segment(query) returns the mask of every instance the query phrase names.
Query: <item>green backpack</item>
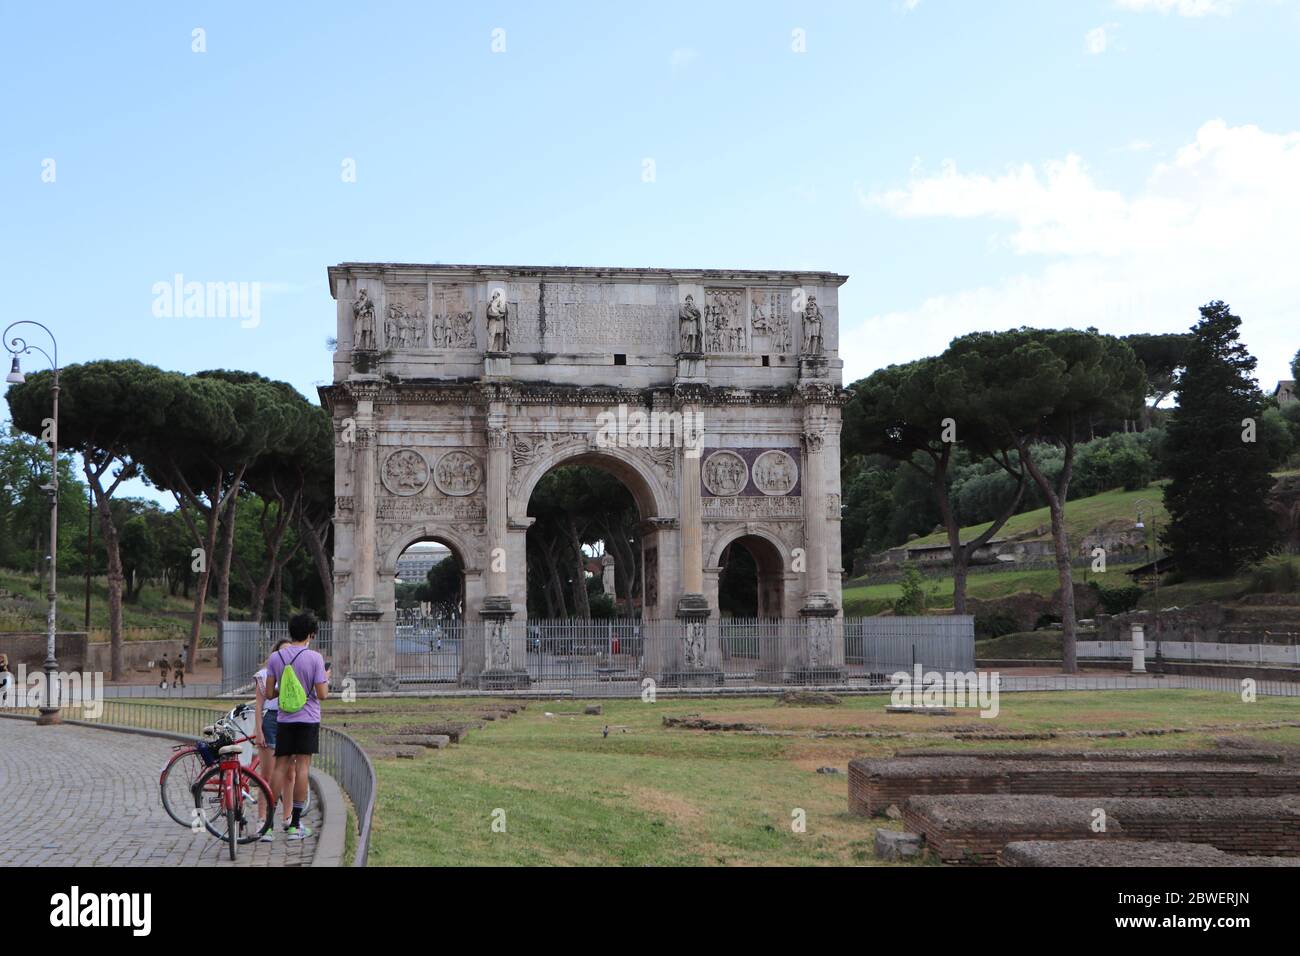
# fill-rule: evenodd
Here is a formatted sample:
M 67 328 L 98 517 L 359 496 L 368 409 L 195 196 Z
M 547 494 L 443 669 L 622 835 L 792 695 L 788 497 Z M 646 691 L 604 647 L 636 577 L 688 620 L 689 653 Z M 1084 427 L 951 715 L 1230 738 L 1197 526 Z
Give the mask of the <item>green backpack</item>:
M 297 676 L 291 662 L 285 666 L 279 682 L 278 708 L 282 713 L 296 713 L 304 707 L 307 701 L 307 693 Z M 301 650 L 294 660 L 302 654 Z

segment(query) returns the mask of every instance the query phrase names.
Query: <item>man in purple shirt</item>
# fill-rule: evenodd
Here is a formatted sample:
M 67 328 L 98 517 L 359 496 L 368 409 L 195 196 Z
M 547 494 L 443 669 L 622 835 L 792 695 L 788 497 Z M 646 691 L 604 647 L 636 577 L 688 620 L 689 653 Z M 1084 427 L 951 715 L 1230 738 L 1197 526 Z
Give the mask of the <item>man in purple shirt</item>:
M 300 709 L 290 713 L 279 707 L 272 794 L 282 794 L 292 767 L 294 775 L 292 818 L 287 835 L 287 839 L 302 839 L 312 835 L 310 829 L 300 823 L 300 816 L 306 804 L 311 757 L 318 752 L 321 715 L 320 701 L 328 696 L 328 668 L 321 655 L 308 647 L 318 630 L 317 620 L 310 612 L 295 615 L 289 622 L 290 643 L 273 653 L 267 662 L 266 696 L 269 700 L 279 698 L 281 676 L 290 664 L 299 682 L 306 691 L 306 704 Z

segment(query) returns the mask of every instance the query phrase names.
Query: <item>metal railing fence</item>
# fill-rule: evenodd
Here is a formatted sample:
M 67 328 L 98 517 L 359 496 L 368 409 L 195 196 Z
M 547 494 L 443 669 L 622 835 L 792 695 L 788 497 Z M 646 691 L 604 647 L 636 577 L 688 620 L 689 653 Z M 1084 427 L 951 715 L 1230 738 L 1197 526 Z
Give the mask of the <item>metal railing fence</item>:
M 520 682 L 534 689 L 609 696 L 637 694 L 646 678 L 669 685 L 704 682 L 720 687 L 886 683 L 890 674 L 920 665 L 927 671 L 974 671 L 973 617 L 950 616 L 807 619 L 711 618 L 692 633 L 681 619 L 527 619 L 509 623 L 513 665 Z M 483 672 L 490 667 L 490 623 L 457 619 L 408 623 L 322 624 L 314 647 L 335 662 L 332 684 L 363 671 L 382 682 L 362 689 L 481 689 Z M 252 674 L 263 665 L 277 641 L 288 635 L 284 623 L 223 623 L 223 693 L 234 693 L 250 688 Z M 366 648 L 367 666 L 350 666 L 349 635 Z M 691 664 L 683 664 L 684 645 L 695 640 L 702 646 Z

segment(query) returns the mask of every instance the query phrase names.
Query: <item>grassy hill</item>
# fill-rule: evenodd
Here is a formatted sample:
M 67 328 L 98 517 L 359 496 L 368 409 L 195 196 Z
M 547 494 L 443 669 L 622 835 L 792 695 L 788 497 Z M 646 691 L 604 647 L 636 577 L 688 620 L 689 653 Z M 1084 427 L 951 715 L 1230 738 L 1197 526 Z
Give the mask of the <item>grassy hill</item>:
M 148 583 L 142 590 L 138 604 L 123 604 L 124 635 L 128 640 L 188 636 L 193 607 L 191 598 L 172 596 L 156 584 Z M 0 633 L 20 631 L 44 631 L 47 603 L 43 586 L 36 589 L 36 578 L 31 572 L 0 568 Z M 80 631 L 85 629 L 85 579 L 79 576 L 65 575 L 59 579 L 58 629 L 62 631 Z M 108 617 L 107 583 L 105 578 L 98 577 L 91 580 L 91 621 L 92 639 L 107 639 Z M 215 635 L 215 594 L 208 601 L 204 633 Z M 103 635 L 93 633 L 102 630 Z
M 1072 550 L 1077 552 L 1078 542 L 1086 535 L 1098 528 L 1127 529 L 1134 527 L 1140 502 L 1144 499 L 1143 516 L 1150 535 L 1153 517 L 1160 528 L 1169 520 L 1163 506 L 1163 484 L 1162 480 L 1137 491 L 1114 490 L 1066 503 L 1066 523 Z M 1058 583 L 1057 572 L 1052 568 L 1020 569 L 1012 567 L 1002 571 L 977 572 L 969 576 L 967 594 L 972 597 L 986 599 L 1002 597 L 1022 591 L 1049 594 L 1056 590 Z M 877 614 L 888 609 L 901 594 L 901 585 L 897 583 L 871 583 L 868 577 L 846 582 L 843 594 L 845 612 L 850 615 Z M 1013 516 L 994 538 L 1020 537 L 1024 540 L 1051 540 L 1050 511 L 1045 507 Z M 954 579 L 949 575 L 927 578 L 925 585 L 929 606 L 936 608 L 951 608 Z M 1095 577 L 1109 585 L 1128 584 L 1113 560 L 1104 576 L 1094 575 L 1089 568 L 1075 568 L 1075 582 L 1083 583 Z M 938 545 L 947 543 L 947 534 L 942 532 L 915 539 L 910 545 Z M 969 540 L 988 528 L 989 522 L 961 529 L 961 540 Z
M 1066 503 L 1066 527 L 1072 543 L 1096 528 L 1110 526 L 1132 528 L 1136 520 L 1139 500 L 1145 499 L 1150 504 L 1144 507 L 1144 519 L 1150 534 L 1152 515 L 1162 528 L 1169 520 L 1163 504 L 1163 480 L 1136 491 L 1117 489 Z M 1000 539 L 1028 533 L 1028 540 L 1047 540 L 1051 537 L 1049 508 L 1044 507 L 1012 517 L 994 537 Z M 913 540 L 910 545 L 947 544 L 947 532 L 941 532 Z M 961 529 L 961 540 L 966 541 L 987 529 L 991 522 Z

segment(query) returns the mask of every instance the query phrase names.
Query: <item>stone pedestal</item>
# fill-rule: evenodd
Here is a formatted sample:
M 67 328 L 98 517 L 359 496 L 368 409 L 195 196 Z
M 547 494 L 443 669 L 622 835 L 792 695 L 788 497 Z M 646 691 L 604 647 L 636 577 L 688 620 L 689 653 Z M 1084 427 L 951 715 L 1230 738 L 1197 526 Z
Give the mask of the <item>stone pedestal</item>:
M 372 601 L 360 599 L 352 603 L 344 630 L 341 673 L 330 677 L 351 678 L 355 690 L 359 692 L 395 691 L 399 686 L 396 668 L 395 630 L 392 625 L 381 622 L 381 613 Z
M 797 638 L 787 650 L 786 682 L 802 684 L 840 684 L 847 679 L 844 655 L 843 621 L 836 607 L 819 605 L 802 608 L 799 615 L 803 618 L 805 634 L 801 640 Z
M 513 607 L 509 596 L 498 595 L 486 598 L 480 613 L 482 624 L 482 670 L 477 676 L 477 686 L 484 690 L 525 689 L 532 683 L 526 667 L 526 635 L 523 623 L 514 621 Z
M 677 612 L 677 640 L 670 645 L 671 649 L 660 676 L 662 685 L 672 687 L 694 687 L 723 686 L 724 677 L 721 667 L 721 651 L 718 627 L 710 622 L 710 609 L 705 595 L 688 593 L 679 600 Z
M 677 370 L 675 381 L 679 383 L 707 383 L 707 363 L 705 357 L 702 353 L 677 353 Z
M 486 377 L 495 377 L 508 378 L 511 373 L 511 359 L 509 353 L 501 353 L 489 352 L 485 354 L 484 373 Z
M 829 364 L 825 356 L 819 355 L 801 355 L 799 360 L 800 364 L 800 380 L 823 380 L 829 378 Z

